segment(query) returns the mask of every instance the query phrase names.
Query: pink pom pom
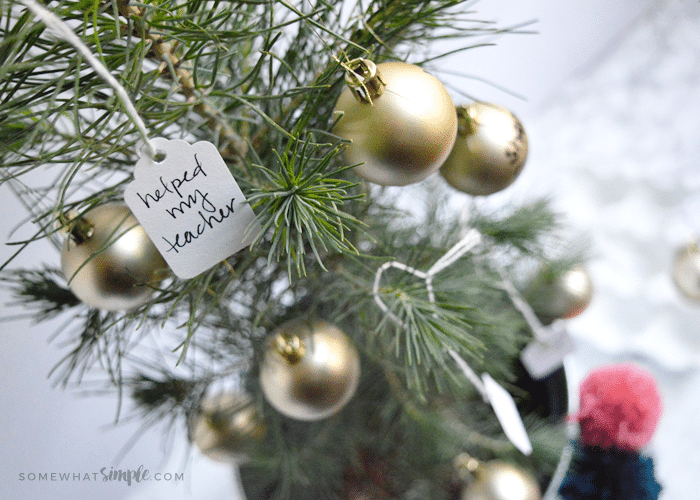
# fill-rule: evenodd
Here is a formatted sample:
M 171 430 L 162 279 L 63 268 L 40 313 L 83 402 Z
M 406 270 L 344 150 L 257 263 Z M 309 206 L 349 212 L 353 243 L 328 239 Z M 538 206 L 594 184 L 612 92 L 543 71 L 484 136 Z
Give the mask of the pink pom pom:
M 638 450 L 648 443 L 654 433 L 662 412 L 661 398 L 657 386 L 651 373 L 631 363 L 625 363 L 598 368 L 590 373 L 580 386 L 580 409 L 576 417 L 581 427 L 581 442 L 586 445 L 608 448 L 614 446 L 627 450 Z

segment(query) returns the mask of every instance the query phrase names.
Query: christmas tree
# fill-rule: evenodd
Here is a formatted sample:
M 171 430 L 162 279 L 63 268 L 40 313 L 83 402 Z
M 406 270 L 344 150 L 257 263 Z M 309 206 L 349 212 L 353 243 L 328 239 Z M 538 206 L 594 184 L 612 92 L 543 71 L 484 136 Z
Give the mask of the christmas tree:
M 467 12 L 468 3 L 456 0 L 329 2 L 163 0 L 144 2 L 53 1 L 46 5 L 56 20 L 28 1 L 2 4 L 0 151 L 3 183 L 26 205 L 36 236 L 18 244 L 20 249 L 41 238 L 53 241 L 61 268 L 12 268 L 12 258 L 3 265 L 3 282 L 39 319 L 67 318 L 60 338 L 70 345 L 51 376 L 64 386 L 99 371 L 115 392 L 134 401 L 145 426 L 162 421 L 187 429 L 191 440 L 204 454 L 239 465 L 248 498 L 305 499 L 334 498 L 499 498 L 498 487 L 515 480 L 522 499 L 537 498 L 550 482 L 565 442 L 558 420 L 566 410 L 560 390 L 562 370 L 556 363 L 531 376 L 519 360 L 522 350 L 554 335 L 549 323 L 578 313 L 589 298 L 590 286 L 558 235 L 558 219 L 543 200 L 497 213 L 480 210 L 470 199 L 500 191 L 516 180 L 528 152 L 524 127 L 506 108 L 481 102 L 456 107 L 463 95 L 448 91 L 431 70 L 434 43 L 449 38 L 465 39 L 465 49 L 479 46 L 476 36 L 504 32 Z M 498 411 L 502 387 L 515 399 L 528 437 Z M 144 338 L 161 338 L 163 350 L 144 349 Z M 60 25 L 76 33 L 77 45 Z

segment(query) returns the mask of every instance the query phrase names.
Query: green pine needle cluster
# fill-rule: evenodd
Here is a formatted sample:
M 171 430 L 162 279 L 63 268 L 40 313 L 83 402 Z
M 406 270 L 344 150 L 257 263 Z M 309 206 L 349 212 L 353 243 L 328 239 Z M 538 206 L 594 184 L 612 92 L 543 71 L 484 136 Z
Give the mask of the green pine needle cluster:
M 338 177 L 347 167 L 334 171 L 328 168 L 343 145 L 311 144 L 311 136 L 304 141 L 296 141 L 281 155 L 274 151 L 280 168 L 275 171 L 260 165 L 256 165 L 267 177 L 270 187 L 253 190 L 249 198 L 250 205 L 259 213 L 258 220 L 262 229 L 252 244 L 254 246 L 262 241 L 267 234 L 272 233 L 269 244 L 268 265 L 286 256 L 288 273 L 291 277 L 293 264 L 298 275 L 306 274 L 304 258 L 309 246 L 318 264 L 325 270 L 321 253 L 358 253 L 345 235 L 346 231 L 360 229 L 361 223 L 357 218 L 339 208 L 354 200 L 361 198 L 361 194 L 348 192 L 358 184 Z M 323 149 L 332 149 L 331 153 L 323 154 Z

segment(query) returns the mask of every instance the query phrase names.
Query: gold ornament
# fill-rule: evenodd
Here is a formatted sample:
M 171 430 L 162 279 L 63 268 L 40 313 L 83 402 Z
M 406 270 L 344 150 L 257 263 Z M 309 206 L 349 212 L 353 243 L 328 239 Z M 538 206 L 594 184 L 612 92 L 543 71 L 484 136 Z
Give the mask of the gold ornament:
M 294 419 L 308 421 L 323 419 L 338 412 L 354 395 L 360 376 L 360 359 L 357 351 L 348 338 L 340 329 L 324 321 L 293 320 L 284 324 L 273 333 L 266 345 L 266 349 L 260 370 L 260 381 L 264 395 L 272 406 L 285 415 Z
M 336 104 L 335 113 L 342 114 L 334 130 L 337 135 L 352 142 L 343 153 L 346 164 L 363 164 L 353 169 L 356 173 L 371 182 L 383 185 L 401 186 L 422 181 L 437 170 L 447 157 L 454 143 L 457 131 L 457 119 L 453 103 L 446 89 L 437 79 L 417 66 L 401 62 L 389 62 L 376 65 L 372 61 L 357 59 L 348 64 L 352 70 L 345 73 L 348 85 L 341 94 Z
M 206 398 L 202 403 L 198 412 L 193 418 L 190 428 L 190 438 L 205 455 L 217 461 L 241 463 L 248 461 L 250 452 L 266 433 L 266 427 L 252 399 L 246 393 L 232 393 L 224 392 Z
M 521 468 L 503 461 L 495 460 L 484 463 L 478 461 L 465 454 L 459 456 L 456 461 L 456 466 L 459 474 L 467 483 L 461 494 L 461 500 L 541 500 L 541 491 L 537 482 L 532 476 Z
M 580 314 L 588 307 L 593 295 L 593 284 L 584 266 L 577 265 L 559 274 L 555 274 L 548 268 L 544 268 L 536 277 L 524 292 L 524 296 L 540 319 L 545 324 L 549 324 L 558 319 L 570 319 Z
M 94 208 L 82 216 L 70 222 L 70 234 L 63 246 L 61 256 L 62 269 L 72 291 L 82 301 L 95 308 L 113 311 L 131 309 L 146 303 L 152 295 L 153 289 L 167 273 L 167 265 L 157 249 L 126 205 L 120 204 L 108 204 Z
M 528 152 L 528 143 L 526 134 L 520 121 L 507 109 L 493 104 L 477 102 L 470 105 L 457 107 L 459 129 L 456 141 L 450 155 L 440 169 L 441 175 L 456 189 L 472 195 L 488 195 L 508 187 L 519 175 L 525 163 Z
M 687 298 L 696 302 L 700 302 L 700 249 L 696 241 L 679 249 L 675 255 L 673 265 L 673 279 L 679 291 Z

